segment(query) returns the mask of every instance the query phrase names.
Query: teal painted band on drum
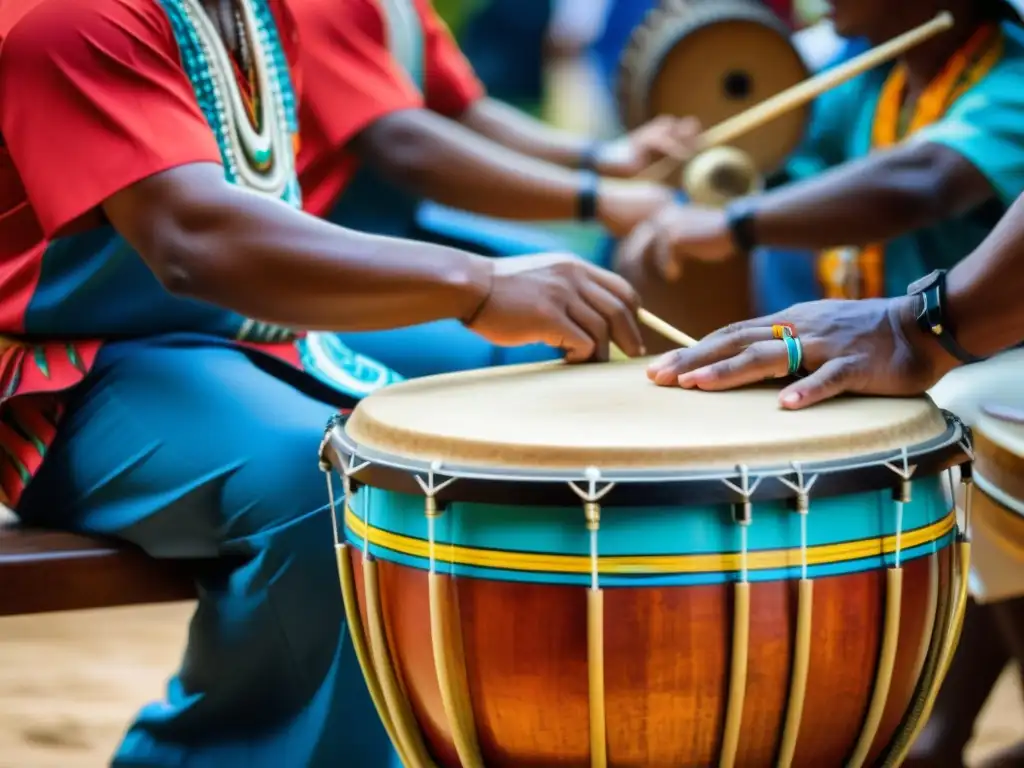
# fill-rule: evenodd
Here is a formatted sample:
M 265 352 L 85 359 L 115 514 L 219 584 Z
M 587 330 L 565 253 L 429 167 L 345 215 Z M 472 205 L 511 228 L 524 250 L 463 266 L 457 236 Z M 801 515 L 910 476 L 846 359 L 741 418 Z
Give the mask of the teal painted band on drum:
M 938 477 L 917 479 L 910 501 L 904 505 L 901 534 L 896 536 L 897 511 L 890 492 L 874 492 L 813 500 L 806 521 L 806 550 L 801 550 L 801 516 L 782 502 L 756 504 L 747 530 L 747 555 L 741 556 L 741 527 L 733 522 L 729 506 L 702 506 L 683 508 L 604 508 L 598 542 L 601 583 L 609 585 L 709 584 L 733 581 L 744 566 L 754 581 L 796 577 L 805 561 L 810 574 L 824 575 L 862 571 L 891 565 L 897 545 L 903 560 L 923 556 L 950 542 L 956 518 L 949 510 Z M 589 538 L 581 508 L 549 508 L 452 503 L 434 522 L 434 558 L 440 571 L 475 577 L 542 583 L 585 584 L 590 573 Z M 370 553 L 381 559 L 425 569 L 429 567 L 430 546 L 424 499 L 420 496 L 364 487 L 356 493 L 345 515 L 346 539 L 360 550 L 369 529 Z
M 435 540 L 440 544 L 504 552 L 589 557 L 589 544 L 582 507 L 544 507 L 451 503 L 435 522 Z M 700 555 L 740 552 L 741 535 L 728 504 L 679 507 L 627 508 L 603 507 L 599 543 L 601 557 Z M 890 491 L 879 491 L 811 500 L 807 521 L 807 547 L 814 548 L 895 535 L 897 515 Z M 423 497 L 363 486 L 350 500 L 356 517 L 365 521 L 369 512 L 370 524 L 376 529 L 425 541 L 429 538 Z M 799 548 L 801 531 L 800 517 L 785 501 L 754 503 L 753 521 L 746 531 L 749 551 Z M 903 532 L 923 528 L 945 519 L 949 510 L 940 476 L 914 479 L 910 501 L 903 506 Z
M 436 566 L 438 573 L 464 578 L 474 578 L 497 581 L 589 587 L 591 583 L 591 575 L 532 571 L 521 571 L 454 564 L 439 561 Z M 739 580 L 740 572 L 713 572 L 709 573 L 682 573 L 647 576 L 600 575 L 600 583 L 602 587 L 647 588 L 675 586 L 698 586 L 733 583 Z M 858 560 L 809 566 L 807 572 L 808 578 L 820 578 L 843 575 L 890 567 L 896 564 L 895 553 L 890 553 Z M 369 551 L 375 558 L 420 570 L 429 570 L 429 559 L 407 555 L 371 543 Z M 901 551 L 900 562 L 904 563 L 939 552 L 953 543 L 956 533 L 950 532 L 934 541 Z M 787 568 L 748 571 L 748 581 L 755 583 L 801 578 L 802 572 L 800 565 Z M 347 540 L 357 549 L 363 550 L 363 540 L 347 528 Z
M 797 338 L 786 332 L 782 339 L 787 348 L 788 364 L 787 374 L 791 376 L 795 375 L 801 368 L 803 355 L 802 342 Z

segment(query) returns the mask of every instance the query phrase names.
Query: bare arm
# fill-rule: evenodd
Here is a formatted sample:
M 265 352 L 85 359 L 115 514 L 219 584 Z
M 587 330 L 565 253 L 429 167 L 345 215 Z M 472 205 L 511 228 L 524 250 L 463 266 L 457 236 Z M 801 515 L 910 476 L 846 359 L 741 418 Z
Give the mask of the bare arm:
M 493 260 L 448 248 L 411 241 L 366 235 L 332 225 L 277 202 L 226 183 L 220 165 L 204 163 L 183 166 L 148 178 L 112 196 L 102 205 L 111 223 L 127 239 L 170 292 L 224 306 L 250 317 L 305 330 L 371 330 L 399 327 L 447 318 L 457 319 L 492 342 L 506 346 L 542 342 L 564 350 L 570 362 L 604 357 L 612 340 L 630 356 L 641 353 L 641 340 L 635 316 L 639 298 L 621 278 L 568 255 L 550 254 Z
M 393 113 L 376 121 L 359 135 L 353 145 L 356 152 L 385 176 L 423 196 L 451 206 L 487 215 L 516 220 L 569 220 L 577 217 L 582 178 L 579 173 L 520 153 L 481 136 L 457 123 L 427 110 L 413 109 Z M 601 221 L 616 234 L 623 234 L 673 198 L 668 188 L 650 184 L 603 181 L 599 188 L 597 214 Z
M 770 192 L 755 203 L 756 236 L 763 244 L 811 248 L 820 248 L 839 245 L 860 245 L 887 240 L 913 230 L 968 212 L 993 197 L 995 193 L 987 179 L 968 161 L 952 150 L 935 143 L 920 143 L 873 155 L 863 160 L 847 164 L 812 179 Z
M 487 297 L 491 270 L 486 260 L 454 249 L 362 234 L 333 226 L 280 203 L 225 183 L 220 166 L 196 163 L 153 176 L 111 197 L 104 206 L 105 214 L 171 292 L 215 303 L 251 317 L 303 329 L 361 330 L 397 327 L 450 317 L 469 318 Z
M 947 277 L 947 299 L 950 318 L 960 344 L 975 355 L 986 356 L 1024 342 L 1024 197 L 1020 197 L 990 235 L 974 253 L 955 267 Z
M 759 245 L 814 249 L 842 246 L 861 246 L 886 240 L 966 213 L 995 197 L 995 191 L 985 176 L 958 153 L 939 144 L 922 142 L 905 146 L 844 165 L 809 180 L 798 182 L 737 203 L 750 206 L 755 240 Z M 662 209 L 648 226 L 639 227 L 621 249 L 620 260 L 654 265 L 668 281 L 678 279 L 688 257 L 717 261 L 733 255 L 734 242 L 723 210 L 684 205 Z
M 462 124 L 472 131 L 519 153 L 566 167 L 579 167 L 592 145 L 591 140 L 555 128 L 495 99 L 485 98 L 477 101 L 461 117 Z

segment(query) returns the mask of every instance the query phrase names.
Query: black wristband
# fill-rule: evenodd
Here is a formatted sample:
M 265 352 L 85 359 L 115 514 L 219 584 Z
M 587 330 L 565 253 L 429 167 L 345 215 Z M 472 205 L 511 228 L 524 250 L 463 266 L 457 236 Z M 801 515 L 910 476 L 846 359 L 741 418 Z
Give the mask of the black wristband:
M 594 220 L 597 215 L 598 189 L 600 178 L 595 172 L 583 172 L 577 196 L 577 219 L 582 222 L 589 222 Z
M 907 292 L 918 297 L 919 303 L 916 309 L 917 322 L 922 331 L 933 336 L 946 352 L 963 364 L 977 363 L 985 359 L 967 352 L 955 339 L 955 329 L 951 327 L 947 311 L 946 270 L 936 270 L 935 272 L 911 285 Z
M 585 147 L 580 154 L 578 164 L 578 170 L 597 172 L 598 168 L 598 160 L 601 149 L 601 144 L 597 142 L 593 142 Z
M 755 230 L 756 207 L 753 198 L 740 199 L 728 205 L 725 212 L 727 225 L 731 235 L 735 251 L 740 255 L 746 255 L 752 252 L 758 245 Z

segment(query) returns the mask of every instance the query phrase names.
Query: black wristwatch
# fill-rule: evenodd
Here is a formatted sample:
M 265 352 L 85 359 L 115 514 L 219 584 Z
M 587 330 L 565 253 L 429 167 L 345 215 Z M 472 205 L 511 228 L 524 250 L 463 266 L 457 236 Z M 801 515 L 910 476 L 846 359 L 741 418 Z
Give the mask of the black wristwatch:
M 582 179 L 577 195 L 577 220 L 583 222 L 593 221 L 597 216 L 599 177 L 596 173 L 586 171 L 581 173 Z
M 946 311 L 946 270 L 938 270 L 911 284 L 908 289 L 908 295 L 918 297 L 918 303 L 915 309 L 917 322 L 922 331 L 933 336 L 944 349 L 961 363 L 966 364 L 979 362 L 985 359 L 970 354 L 957 342 Z
M 758 245 L 756 235 L 754 230 L 755 224 L 756 207 L 753 198 L 742 198 L 729 204 L 725 210 L 726 222 L 732 238 L 734 249 L 738 255 L 749 255 Z

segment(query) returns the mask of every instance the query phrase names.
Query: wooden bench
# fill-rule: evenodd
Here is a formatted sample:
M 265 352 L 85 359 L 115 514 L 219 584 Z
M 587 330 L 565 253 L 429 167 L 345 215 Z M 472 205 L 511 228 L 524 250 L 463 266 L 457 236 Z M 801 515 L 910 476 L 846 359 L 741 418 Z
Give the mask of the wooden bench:
M 120 606 L 194 599 L 196 595 L 194 584 L 180 563 L 153 560 L 139 550 L 110 542 L 62 532 L 34 529 L 19 525 L 0 511 L 0 616 Z

